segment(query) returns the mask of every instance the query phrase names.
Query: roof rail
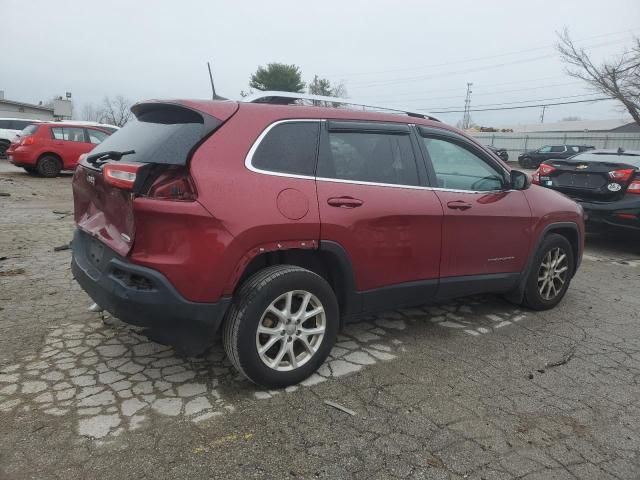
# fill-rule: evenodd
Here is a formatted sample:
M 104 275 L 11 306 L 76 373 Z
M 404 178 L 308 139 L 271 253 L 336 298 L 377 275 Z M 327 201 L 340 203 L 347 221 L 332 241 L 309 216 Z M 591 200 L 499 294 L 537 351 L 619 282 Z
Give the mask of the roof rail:
M 412 117 L 422 118 L 440 122 L 441 120 L 427 113 L 416 112 L 408 109 L 397 107 L 373 105 L 342 98 L 302 93 L 275 91 L 263 91 L 245 97 L 240 101 L 248 103 L 290 104 L 297 100 L 319 101 L 332 105 L 341 105 L 359 107 L 363 109 L 370 109 L 387 112 L 405 114 Z

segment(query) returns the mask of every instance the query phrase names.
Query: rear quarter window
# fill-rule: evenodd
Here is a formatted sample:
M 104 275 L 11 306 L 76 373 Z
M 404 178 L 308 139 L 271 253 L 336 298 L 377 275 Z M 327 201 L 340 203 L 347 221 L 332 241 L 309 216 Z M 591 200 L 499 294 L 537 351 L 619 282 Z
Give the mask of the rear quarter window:
M 266 134 L 259 144 L 253 155 L 251 163 L 253 167 L 262 170 L 274 172 L 309 176 L 313 176 L 315 172 L 320 125 L 318 121 L 308 122 L 297 122 L 293 121 L 274 125 Z

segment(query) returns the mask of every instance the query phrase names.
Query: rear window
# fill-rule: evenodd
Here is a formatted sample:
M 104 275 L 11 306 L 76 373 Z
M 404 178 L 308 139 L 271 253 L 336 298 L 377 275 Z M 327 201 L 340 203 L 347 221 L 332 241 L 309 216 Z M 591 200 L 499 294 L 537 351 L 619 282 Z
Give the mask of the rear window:
M 38 125 L 32 124 L 30 125 L 29 125 L 23 129 L 21 135 L 30 135 L 36 133 L 38 129 Z
M 177 105 L 165 104 L 143 104 L 132 107 L 137 120 L 131 121 L 110 136 L 91 151 L 91 155 L 109 151 L 123 151 L 134 150 L 135 154 L 126 156 L 126 162 L 137 162 L 182 165 L 186 164 L 192 151 L 205 137 L 219 126 L 221 122 L 213 117 Z
M 606 152 L 595 153 L 593 152 L 585 152 L 574 156 L 570 159 L 573 161 L 586 162 L 598 162 L 619 163 L 623 163 L 635 166 L 640 168 L 640 155 L 636 154 L 626 153 L 619 154 L 615 152 L 610 153 Z

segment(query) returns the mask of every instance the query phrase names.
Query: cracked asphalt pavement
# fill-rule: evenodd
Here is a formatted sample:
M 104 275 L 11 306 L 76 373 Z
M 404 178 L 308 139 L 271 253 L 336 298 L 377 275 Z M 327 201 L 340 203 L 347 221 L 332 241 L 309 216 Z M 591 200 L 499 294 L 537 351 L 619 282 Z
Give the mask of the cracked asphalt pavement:
M 55 179 L 34 178 L 0 160 L 0 195 L 0 222 L 0 479 L 83 479 L 340 478 L 509 479 L 640 479 L 640 333 L 639 325 L 640 244 L 636 235 L 590 235 L 584 261 L 564 301 L 555 310 L 539 313 L 520 309 L 495 296 L 478 296 L 443 304 L 386 312 L 344 328 L 328 362 L 303 384 L 280 391 L 265 391 L 240 378 L 231 367 L 218 340 L 202 358 L 184 358 L 111 317 L 86 311 L 91 301 L 71 278 L 69 250 L 53 250 L 70 242 L 73 229 L 70 175 Z

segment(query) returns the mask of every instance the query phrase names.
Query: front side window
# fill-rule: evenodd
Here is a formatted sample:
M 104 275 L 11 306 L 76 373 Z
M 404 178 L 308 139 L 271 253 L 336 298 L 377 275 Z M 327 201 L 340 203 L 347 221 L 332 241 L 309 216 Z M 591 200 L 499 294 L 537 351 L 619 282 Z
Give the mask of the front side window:
M 51 130 L 53 138 L 57 140 L 60 140 L 76 142 L 86 142 L 83 128 L 71 127 L 52 127 Z
M 537 151 L 540 153 L 549 153 L 551 150 L 551 146 L 543 146 Z
M 503 189 L 504 180 L 501 174 L 493 167 L 475 154 L 463 147 L 450 141 L 438 138 L 423 137 L 422 140 L 436 175 L 437 187 L 457 190 L 480 191 L 493 191 Z
M 108 136 L 106 133 L 98 130 L 91 129 L 87 129 L 88 139 L 89 137 L 89 142 L 93 144 L 99 144 L 105 140 Z
M 310 176 L 314 176 L 316 165 L 317 151 L 320 126 L 319 122 L 288 122 L 279 124 L 270 129 L 257 148 L 252 158 L 252 165 L 259 169 L 274 172 Z
M 319 177 L 378 183 L 414 186 L 419 184 L 416 162 L 409 136 L 402 134 L 334 131 L 329 133 L 329 153 L 324 161 L 319 164 L 318 171 Z
M 563 146 L 552 146 L 551 148 L 551 152 L 554 153 L 560 153 L 565 151 L 565 147 Z

